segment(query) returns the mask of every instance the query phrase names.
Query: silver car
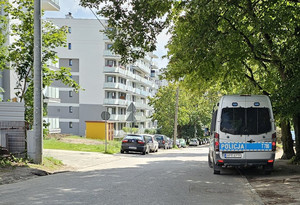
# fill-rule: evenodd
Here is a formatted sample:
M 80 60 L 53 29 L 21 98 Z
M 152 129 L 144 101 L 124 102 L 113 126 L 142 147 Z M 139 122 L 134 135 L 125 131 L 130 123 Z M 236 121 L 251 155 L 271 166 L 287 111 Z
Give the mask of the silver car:
M 159 148 L 159 144 L 155 137 L 153 136 L 155 135 L 152 135 L 144 134 L 145 138 L 146 138 L 147 142 L 148 143 L 150 148 L 150 152 L 157 152 Z

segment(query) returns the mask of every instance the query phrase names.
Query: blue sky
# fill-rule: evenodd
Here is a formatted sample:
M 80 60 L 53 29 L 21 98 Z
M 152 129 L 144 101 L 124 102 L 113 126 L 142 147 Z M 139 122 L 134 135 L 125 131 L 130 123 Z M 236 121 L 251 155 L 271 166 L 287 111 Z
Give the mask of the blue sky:
M 73 17 L 75 18 L 79 18 L 94 19 L 96 18 L 90 9 L 79 6 L 79 0 L 60 0 L 59 4 L 60 6 L 60 11 L 46 11 L 44 15 L 45 18 L 65 18 L 65 15 L 69 12 L 71 12 Z M 169 34 L 168 36 L 165 32 L 161 34 L 160 34 L 157 39 L 157 50 L 154 52 L 159 58 L 155 60 L 158 65 L 159 68 L 163 68 L 167 66 L 168 62 L 168 60 L 166 59 L 162 59 L 162 55 L 163 56 L 167 54 L 167 50 L 165 49 L 165 45 L 166 45 L 169 38 Z

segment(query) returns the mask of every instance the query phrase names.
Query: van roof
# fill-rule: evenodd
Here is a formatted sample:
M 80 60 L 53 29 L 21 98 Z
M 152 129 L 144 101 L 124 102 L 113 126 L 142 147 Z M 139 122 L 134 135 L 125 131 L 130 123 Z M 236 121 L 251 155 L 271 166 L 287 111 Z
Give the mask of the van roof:
M 227 107 L 267 107 L 271 108 L 271 103 L 269 97 L 265 95 L 226 95 L 221 98 L 219 105 L 220 108 Z

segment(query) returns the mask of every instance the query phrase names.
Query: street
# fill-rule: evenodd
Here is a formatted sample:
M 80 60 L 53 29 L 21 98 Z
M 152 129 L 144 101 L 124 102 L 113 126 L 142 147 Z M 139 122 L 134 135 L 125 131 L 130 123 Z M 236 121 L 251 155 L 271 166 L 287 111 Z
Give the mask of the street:
M 208 146 L 197 147 L 180 149 L 164 150 L 144 156 L 139 154 L 125 154 L 105 155 L 97 153 L 81 153 L 76 155 L 71 152 L 65 151 L 61 152 L 53 150 L 46 151 L 46 155 L 54 155 L 58 158 L 68 154 L 73 157 L 66 157 L 64 163 L 71 166 L 71 163 L 77 164 L 77 171 L 56 174 L 37 178 L 18 183 L 5 185 L 0 186 L 0 204 L 259 204 L 255 194 L 251 192 L 250 186 L 248 185 L 247 180 L 234 170 L 229 169 L 221 175 L 214 175 L 207 164 L 207 158 Z M 88 165 L 83 167 L 84 164 Z

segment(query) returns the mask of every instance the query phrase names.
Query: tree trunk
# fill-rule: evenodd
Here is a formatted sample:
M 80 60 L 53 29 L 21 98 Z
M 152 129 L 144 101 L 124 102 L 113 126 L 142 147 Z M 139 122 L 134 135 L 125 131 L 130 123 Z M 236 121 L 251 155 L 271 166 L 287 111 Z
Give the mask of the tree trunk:
M 300 136 L 299 130 L 300 132 L 299 128 L 300 130 L 300 113 L 296 114 L 293 118 L 294 127 L 295 133 L 296 149 L 296 157 L 295 161 L 300 161 L 300 138 L 299 134 Z
M 293 147 L 293 142 L 291 133 L 290 128 L 290 122 L 287 120 L 281 119 L 280 125 L 281 127 L 281 132 L 282 136 L 281 137 L 283 148 L 283 154 L 281 158 L 282 159 L 291 159 L 295 154 Z

